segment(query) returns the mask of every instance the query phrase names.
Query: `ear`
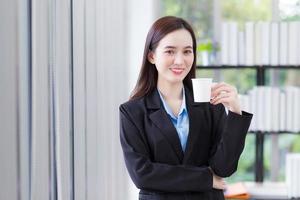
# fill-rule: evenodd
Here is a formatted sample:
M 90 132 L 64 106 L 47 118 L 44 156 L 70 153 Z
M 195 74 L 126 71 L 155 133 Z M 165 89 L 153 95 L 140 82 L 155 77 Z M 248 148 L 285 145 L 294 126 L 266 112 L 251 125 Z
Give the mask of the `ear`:
M 152 64 L 155 64 L 154 54 L 153 51 L 149 51 L 149 52 L 147 56 L 148 61 Z

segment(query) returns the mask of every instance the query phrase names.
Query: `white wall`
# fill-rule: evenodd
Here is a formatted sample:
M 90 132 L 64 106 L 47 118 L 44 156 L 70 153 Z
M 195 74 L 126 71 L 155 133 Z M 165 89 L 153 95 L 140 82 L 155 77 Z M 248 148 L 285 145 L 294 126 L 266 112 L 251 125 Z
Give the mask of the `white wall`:
M 132 0 L 128 0 L 127 9 L 128 15 L 127 13 L 128 23 L 128 42 L 129 48 L 127 49 L 128 53 L 129 79 L 129 90 L 131 91 L 134 87 L 137 80 L 138 74 L 141 66 L 144 47 L 148 30 L 149 30 L 156 17 L 158 2 L 157 0 L 148 1 Z
M 158 5 L 158 0 L 147 1 L 133 0 L 128 0 L 127 8 L 128 30 L 128 48 L 126 48 L 128 59 L 128 68 L 129 72 L 128 81 L 128 95 L 133 89 L 136 83 L 139 73 L 141 66 L 144 48 L 145 43 L 147 34 L 152 24 L 157 17 Z M 135 186 L 131 180 L 128 175 L 129 195 L 130 200 L 138 199 L 138 190 Z

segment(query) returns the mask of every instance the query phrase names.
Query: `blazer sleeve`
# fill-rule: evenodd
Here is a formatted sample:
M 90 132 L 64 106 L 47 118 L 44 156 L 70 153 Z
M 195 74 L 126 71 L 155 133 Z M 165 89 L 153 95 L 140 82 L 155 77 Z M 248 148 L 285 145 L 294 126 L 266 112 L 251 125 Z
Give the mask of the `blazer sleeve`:
M 212 148 L 211 153 L 209 164 L 215 174 L 221 177 L 228 177 L 232 175 L 237 169 L 239 159 L 244 147 L 245 139 L 249 127 L 252 119 L 252 114 L 242 111 L 242 115 L 240 115 L 230 111 L 229 110 L 227 116 L 223 104 L 218 104 L 213 112 L 213 130 L 214 140 Z
M 212 173 L 208 167 L 202 167 L 178 165 L 172 165 L 152 162 L 150 158 L 150 150 L 141 132 L 133 121 L 143 120 L 141 119 L 133 119 L 125 108 L 121 104 L 120 109 L 120 139 L 126 166 L 130 176 L 137 188 L 141 189 L 165 192 L 178 192 L 195 191 L 200 192 L 212 189 Z

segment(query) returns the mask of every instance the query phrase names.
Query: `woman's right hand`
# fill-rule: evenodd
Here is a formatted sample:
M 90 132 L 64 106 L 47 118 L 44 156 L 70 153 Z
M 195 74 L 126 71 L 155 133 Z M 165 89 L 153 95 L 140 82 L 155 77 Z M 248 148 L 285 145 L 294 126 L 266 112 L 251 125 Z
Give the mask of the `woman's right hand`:
M 225 190 L 226 188 L 226 183 L 224 179 L 220 177 L 219 177 L 213 173 L 213 187 L 214 189 Z

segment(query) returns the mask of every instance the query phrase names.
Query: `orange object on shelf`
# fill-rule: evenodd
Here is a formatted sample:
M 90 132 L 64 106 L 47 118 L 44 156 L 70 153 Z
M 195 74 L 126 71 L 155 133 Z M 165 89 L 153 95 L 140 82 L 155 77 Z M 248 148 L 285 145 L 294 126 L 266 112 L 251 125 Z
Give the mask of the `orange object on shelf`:
M 239 182 L 240 183 L 236 183 L 228 185 L 224 193 L 226 199 L 249 199 L 250 197 L 250 196 L 243 183 Z

